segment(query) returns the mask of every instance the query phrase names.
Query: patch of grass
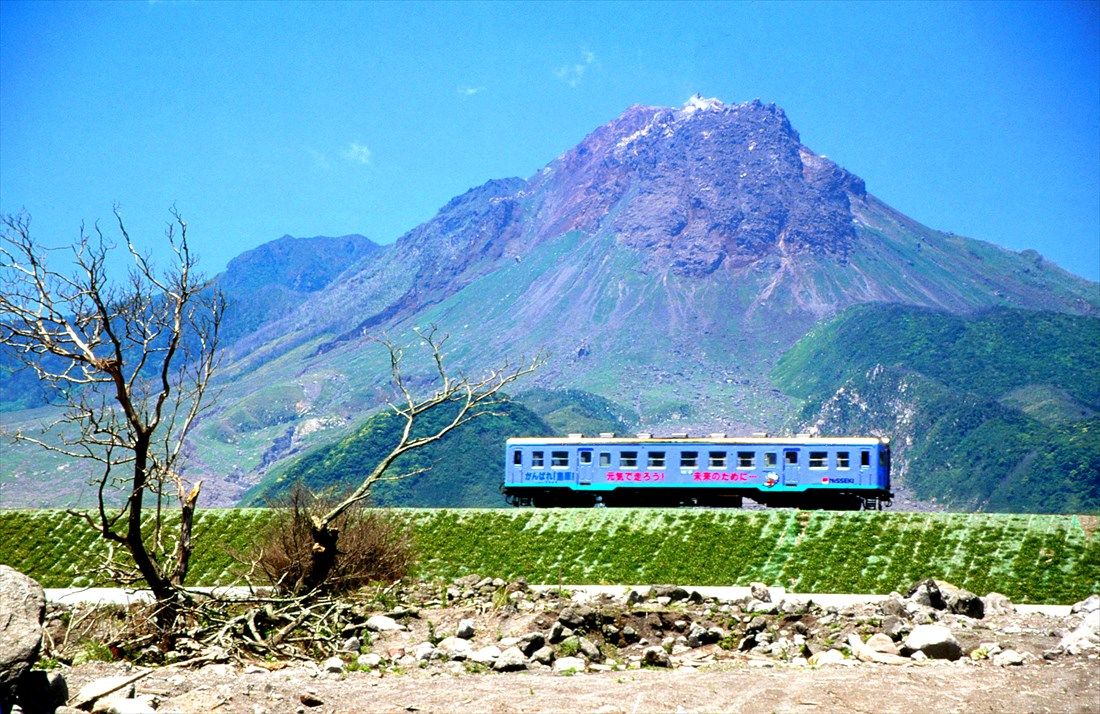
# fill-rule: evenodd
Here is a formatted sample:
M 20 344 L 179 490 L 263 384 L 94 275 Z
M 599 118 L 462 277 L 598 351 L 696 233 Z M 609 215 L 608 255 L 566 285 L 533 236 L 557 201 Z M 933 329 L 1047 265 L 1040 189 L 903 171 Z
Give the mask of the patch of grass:
M 523 577 L 534 583 L 731 585 L 760 581 L 798 592 L 846 592 L 885 593 L 906 588 L 919 579 L 935 576 L 982 595 L 997 590 L 1017 602 L 1068 604 L 1100 591 L 1100 539 L 1077 516 L 866 512 L 722 511 L 659 509 L 422 509 L 394 509 L 388 513 L 410 525 L 419 559 L 414 575 L 425 579 L 447 581 L 471 573 L 511 580 Z M 61 511 L 0 511 L 0 561 L 27 573 L 47 587 L 105 584 L 94 572 L 106 549 L 84 525 Z M 229 548 L 244 550 L 272 513 L 261 509 L 203 510 L 197 519 L 190 585 L 225 585 L 244 582 L 238 565 L 224 552 Z

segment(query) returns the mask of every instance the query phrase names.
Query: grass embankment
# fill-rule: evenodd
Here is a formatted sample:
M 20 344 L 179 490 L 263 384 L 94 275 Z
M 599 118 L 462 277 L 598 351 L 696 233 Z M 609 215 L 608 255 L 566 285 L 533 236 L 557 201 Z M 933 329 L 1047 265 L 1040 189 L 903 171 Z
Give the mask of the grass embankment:
M 1072 603 L 1100 590 L 1100 540 L 1095 533 L 1095 517 L 980 514 L 842 513 L 783 510 L 756 512 L 644 509 L 538 510 L 440 510 L 392 510 L 414 526 L 420 555 L 418 574 L 427 578 L 450 578 L 473 572 L 506 578 L 526 577 L 530 582 L 725 585 L 760 581 L 801 592 L 886 592 L 903 589 L 922 577 L 938 577 L 981 594 L 998 590 L 1017 602 Z M 0 561 L 34 576 L 47 587 L 98 584 L 97 563 L 106 550 L 81 523 L 59 511 L 0 511 Z M 269 512 L 253 509 L 202 511 L 197 519 L 195 553 L 189 582 L 199 585 L 239 583 L 240 569 L 231 552 L 245 552 Z

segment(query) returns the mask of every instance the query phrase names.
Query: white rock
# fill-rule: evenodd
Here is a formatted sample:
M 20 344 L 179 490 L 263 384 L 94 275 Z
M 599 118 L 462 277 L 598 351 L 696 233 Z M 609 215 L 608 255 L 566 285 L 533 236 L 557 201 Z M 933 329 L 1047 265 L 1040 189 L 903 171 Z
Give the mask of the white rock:
M 442 654 L 445 659 L 459 661 L 467 659 L 473 652 L 473 648 L 469 640 L 457 636 L 445 638 L 436 645 L 436 650 Z
M 358 656 L 356 661 L 359 667 L 371 668 L 378 667 L 382 661 L 382 657 L 375 653 L 366 653 Z
M 86 705 L 108 695 L 117 693 L 119 698 L 128 698 L 134 696 L 134 688 L 133 683 L 144 676 L 144 672 L 139 674 L 107 677 L 94 680 L 83 686 L 74 698 L 70 700 L 75 708 L 86 708 Z
M 995 615 L 1010 614 L 1016 610 L 1008 597 L 996 592 L 991 592 L 982 599 L 986 616 Z
M 130 698 L 126 698 L 118 696 L 113 696 L 101 699 L 97 701 L 92 710 L 96 714 L 156 714 L 156 710 L 148 702 L 141 699 Z
M 510 671 L 526 669 L 528 665 L 526 657 L 518 647 L 510 647 L 501 653 L 496 659 L 493 665 L 493 669 L 499 671 Z
M 337 657 L 331 657 L 322 662 L 322 669 L 327 672 L 339 674 L 344 672 L 345 665 L 341 658 Z
M 843 653 L 835 649 L 831 649 L 814 654 L 809 660 L 810 665 L 820 666 L 838 664 L 842 664 L 846 661 Z
M 961 647 L 950 630 L 944 625 L 916 625 L 904 641 L 903 652 L 921 651 L 930 658 L 956 660 L 960 658 L 962 654 Z
M 366 620 L 366 626 L 368 630 L 378 632 L 407 630 L 407 628 L 399 623 L 394 619 L 384 615 L 374 615 Z
M 494 645 L 488 645 L 470 653 L 469 660 L 477 663 L 489 665 L 493 664 L 502 652 L 500 648 Z
M 474 620 L 468 618 L 460 620 L 456 634 L 457 637 L 465 639 L 472 639 L 476 633 Z
M 554 661 L 553 668 L 556 673 L 572 672 L 583 672 L 587 666 L 583 659 L 576 657 L 563 657 Z
M 894 642 L 889 636 L 882 633 L 875 633 L 866 642 L 867 647 L 877 652 L 889 654 L 898 654 L 898 648 Z
M 417 661 L 426 661 L 432 658 L 435 653 L 436 647 L 429 642 L 425 641 L 420 643 L 415 646 L 407 653 Z
M 1006 666 L 1015 666 L 1024 664 L 1025 660 L 1024 656 L 1015 650 L 1009 649 L 1001 652 L 993 656 L 992 660 L 994 665 L 1005 667 Z
M 1100 611 L 1100 595 L 1094 594 L 1084 600 L 1074 604 L 1071 608 L 1071 613 L 1086 612 L 1086 613 Z

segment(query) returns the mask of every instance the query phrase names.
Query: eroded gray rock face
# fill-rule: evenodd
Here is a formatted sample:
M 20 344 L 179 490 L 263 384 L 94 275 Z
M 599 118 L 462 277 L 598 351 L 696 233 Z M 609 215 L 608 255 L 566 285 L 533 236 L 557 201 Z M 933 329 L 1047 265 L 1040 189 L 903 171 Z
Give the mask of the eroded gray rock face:
M 11 701 L 18 682 L 37 660 L 41 647 L 45 609 L 45 596 L 42 587 L 33 579 L 6 565 L 0 565 L 0 701 Z

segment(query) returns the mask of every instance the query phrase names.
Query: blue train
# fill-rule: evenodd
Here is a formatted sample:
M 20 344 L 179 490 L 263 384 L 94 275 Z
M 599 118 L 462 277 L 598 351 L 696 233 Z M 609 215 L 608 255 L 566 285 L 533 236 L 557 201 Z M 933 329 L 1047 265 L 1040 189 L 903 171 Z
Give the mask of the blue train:
M 889 439 L 874 437 L 728 437 L 722 433 L 695 439 L 681 433 L 664 438 L 642 433 L 631 439 L 603 433 L 596 438 L 573 434 L 563 438 L 513 438 L 506 441 L 504 485 L 502 491 L 512 506 L 669 506 L 686 505 L 740 507 L 744 497 L 769 506 L 841 510 L 878 510 L 891 502 Z

